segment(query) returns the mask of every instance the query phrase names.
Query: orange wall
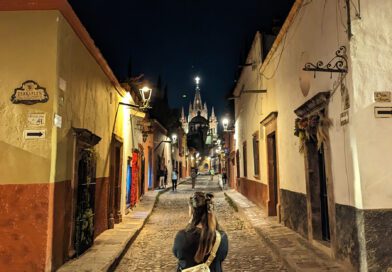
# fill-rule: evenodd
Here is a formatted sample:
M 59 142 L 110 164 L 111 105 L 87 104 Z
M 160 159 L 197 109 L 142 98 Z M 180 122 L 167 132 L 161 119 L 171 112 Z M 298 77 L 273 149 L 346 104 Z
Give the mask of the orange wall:
M 39 271 L 45 271 L 46 247 L 48 236 L 48 219 L 49 193 L 53 188 L 53 184 L 46 183 L 40 184 L 0 185 L 0 205 L 2 212 L 0 218 L 0 235 L 1 239 L 0 246 L 0 271 L 30 271 L 34 272 Z

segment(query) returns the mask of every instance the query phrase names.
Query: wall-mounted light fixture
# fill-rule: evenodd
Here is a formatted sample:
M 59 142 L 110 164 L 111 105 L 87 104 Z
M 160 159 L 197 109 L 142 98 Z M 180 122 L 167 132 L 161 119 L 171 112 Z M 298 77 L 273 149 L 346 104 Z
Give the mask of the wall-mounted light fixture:
M 120 105 L 138 109 L 144 111 L 145 111 L 150 108 L 149 104 L 150 102 L 152 91 L 152 89 L 151 89 L 146 86 L 139 90 L 142 98 L 142 103 L 141 105 L 137 105 L 123 102 L 119 102 L 117 106 L 114 120 L 113 124 L 112 133 L 113 135 L 115 127 L 118 113 L 119 107 Z M 126 96 L 129 100 L 131 97 L 131 96 L 129 92 L 127 92 Z
M 172 138 L 172 143 L 175 143 L 173 144 L 177 143 L 177 135 L 176 134 L 172 134 L 171 140 Z
M 137 105 L 123 102 L 119 102 L 119 105 L 127 106 L 132 108 L 136 108 L 145 111 L 150 108 L 149 104 L 150 102 L 152 91 L 152 89 L 151 89 L 146 86 L 145 86 L 141 89 L 139 89 L 140 94 L 142 99 L 142 103 L 141 105 Z
M 222 123 L 224 130 L 224 132 L 232 132 L 235 130 L 229 129 L 229 126 L 230 120 L 227 118 L 223 118 Z
M 142 103 L 143 103 L 141 108 L 143 109 L 147 109 L 151 107 L 149 107 L 150 98 L 151 100 L 152 89 L 146 86 L 145 86 L 141 89 L 139 89 L 140 94 L 142 98 Z

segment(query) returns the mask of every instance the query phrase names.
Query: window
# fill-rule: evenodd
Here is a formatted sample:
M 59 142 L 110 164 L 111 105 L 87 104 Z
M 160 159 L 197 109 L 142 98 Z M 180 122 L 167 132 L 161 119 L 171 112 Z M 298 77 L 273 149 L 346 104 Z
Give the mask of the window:
M 244 177 L 247 177 L 247 148 L 246 141 L 244 141 L 243 144 L 243 157 Z
M 259 165 L 260 165 L 259 160 L 259 141 L 258 134 L 257 132 L 253 134 L 253 150 L 254 168 L 254 174 L 255 176 L 259 176 L 260 172 Z
M 240 157 L 239 150 L 237 150 L 236 153 L 236 164 L 237 174 L 237 178 L 240 178 Z

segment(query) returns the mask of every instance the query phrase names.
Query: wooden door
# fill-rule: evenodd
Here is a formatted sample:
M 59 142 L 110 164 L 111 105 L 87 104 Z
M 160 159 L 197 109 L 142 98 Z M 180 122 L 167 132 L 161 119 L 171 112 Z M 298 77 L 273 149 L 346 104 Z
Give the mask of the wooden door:
M 122 169 L 122 143 L 116 139 L 113 139 L 111 150 L 110 171 L 109 197 L 108 222 L 108 228 L 113 228 L 115 223 L 119 223 L 122 221 L 121 208 L 121 191 Z
M 277 178 L 277 172 L 276 149 L 276 137 L 275 133 L 271 133 L 271 134 L 267 136 L 267 148 L 268 170 L 268 192 L 269 196 L 268 207 L 268 216 L 276 216 L 277 214 L 278 193 Z

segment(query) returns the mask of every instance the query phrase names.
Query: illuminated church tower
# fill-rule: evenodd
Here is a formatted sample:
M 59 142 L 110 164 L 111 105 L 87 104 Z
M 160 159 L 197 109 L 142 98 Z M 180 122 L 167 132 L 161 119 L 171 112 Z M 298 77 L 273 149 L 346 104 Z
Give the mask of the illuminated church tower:
M 184 108 L 182 108 L 180 121 L 185 132 L 188 133 L 189 129 L 189 123 L 193 118 L 197 116 L 199 111 L 202 117 L 209 121 L 209 128 L 211 131 L 214 140 L 217 138 L 217 134 L 218 122 L 214 112 L 214 108 L 212 107 L 211 115 L 209 118 L 207 104 L 202 102 L 199 83 L 200 83 L 200 78 L 196 76 L 195 80 L 196 84 L 195 94 L 193 102 L 189 104 L 188 116 L 186 118 Z

